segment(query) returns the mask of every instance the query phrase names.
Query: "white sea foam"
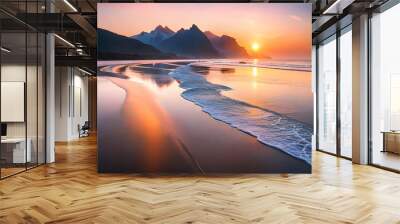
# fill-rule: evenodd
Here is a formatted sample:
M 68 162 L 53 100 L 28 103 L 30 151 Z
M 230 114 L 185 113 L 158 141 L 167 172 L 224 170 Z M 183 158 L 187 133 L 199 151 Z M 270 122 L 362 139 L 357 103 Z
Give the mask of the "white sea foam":
M 256 137 L 261 142 L 269 146 L 280 150 L 292 156 L 311 164 L 311 146 L 312 128 L 305 124 L 296 120 L 272 111 L 224 96 L 219 92 L 230 90 L 228 86 L 219 85 L 208 82 L 203 76 L 198 74 L 191 70 L 190 65 L 180 67 L 169 73 L 174 78 L 180 83 L 180 87 L 186 90 L 182 93 L 182 97 L 200 106 L 204 112 L 208 113 L 212 117 L 240 130 Z

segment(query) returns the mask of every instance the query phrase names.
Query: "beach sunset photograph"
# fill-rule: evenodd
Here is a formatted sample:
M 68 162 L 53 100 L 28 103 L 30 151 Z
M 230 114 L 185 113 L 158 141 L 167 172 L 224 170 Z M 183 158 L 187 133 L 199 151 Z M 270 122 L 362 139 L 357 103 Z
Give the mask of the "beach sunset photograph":
M 155 173 L 311 173 L 311 150 L 313 130 L 313 102 L 311 64 L 311 4 L 251 3 L 247 4 L 233 3 L 99 3 L 98 8 L 97 52 L 98 86 L 98 171 L 104 172 Z

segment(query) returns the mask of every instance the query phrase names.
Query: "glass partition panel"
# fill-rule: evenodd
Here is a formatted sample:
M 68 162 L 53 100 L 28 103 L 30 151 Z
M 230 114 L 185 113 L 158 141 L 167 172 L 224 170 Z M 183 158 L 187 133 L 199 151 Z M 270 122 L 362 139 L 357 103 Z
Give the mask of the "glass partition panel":
M 340 38 L 340 103 L 340 120 L 341 124 L 340 138 L 341 148 L 340 146 L 341 155 L 350 158 L 352 157 L 352 37 L 351 26 L 342 31 Z
M 26 87 L 27 91 L 26 96 L 26 100 L 27 108 L 26 106 L 27 120 L 27 150 L 30 151 L 27 165 L 28 168 L 36 166 L 38 162 L 38 143 L 37 139 L 38 125 L 38 106 L 37 108 L 38 102 L 37 103 L 38 94 L 38 90 L 37 86 L 38 82 L 38 48 L 37 50 L 38 42 L 38 36 L 36 32 L 27 32 L 27 74 Z
M 0 11 L 0 16 L 8 23 L 0 23 L 0 43 L 1 47 L 0 68 L 1 94 L 0 105 L 1 117 L 0 172 L 0 178 L 4 178 L 41 164 L 45 163 L 45 77 L 46 43 L 45 34 L 26 24 Z M 45 0 L 36 1 L 0 1 L 0 7 L 5 7 L 22 17 L 25 13 L 41 13 L 45 12 Z
M 336 153 L 336 37 L 334 36 L 319 45 L 318 52 L 318 121 L 318 149 L 332 153 Z
M 20 172 L 26 169 L 26 162 L 29 162 L 31 157 L 31 151 L 27 150 L 26 133 L 26 96 L 26 82 L 27 68 L 26 63 L 27 59 L 26 44 L 26 32 L 3 33 L 1 35 L 1 88 L 1 126 L 2 131 L 1 142 L 1 175 L 4 177 Z
M 400 66 L 398 54 L 400 51 L 400 34 L 397 29 L 400 18 L 400 3 L 384 12 L 373 16 L 371 20 L 372 59 L 371 88 L 371 134 L 372 145 L 371 152 L 371 158 L 373 164 L 397 170 L 400 170 L 400 90 Z

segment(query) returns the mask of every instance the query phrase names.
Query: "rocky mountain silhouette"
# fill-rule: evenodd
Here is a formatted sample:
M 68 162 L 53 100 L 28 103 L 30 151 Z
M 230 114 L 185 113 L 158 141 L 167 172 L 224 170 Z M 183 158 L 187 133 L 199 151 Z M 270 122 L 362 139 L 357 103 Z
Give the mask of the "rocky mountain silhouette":
M 135 39 L 120 35 L 104 29 L 99 28 L 97 31 L 97 45 L 98 57 L 99 59 L 108 60 L 139 59 L 157 59 L 172 58 L 177 56 L 171 54 L 167 54 L 150 45 L 144 43 Z
M 241 47 L 234 38 L 227 35 L 218 36 L 209 31 L 204 32 L 204 33 L 211 42 L 216 49 L 217 49 L 221 56 L 228 58 L 245 58 L 249 56 L 245 48 Z
M 170 37 L 176 33 L 170 29 L 170 28 L 166 26 L 164 27 L 160 25 L 158 25 L 155 29 L 149 32 L 146 32 L 144 31 L 139 34 L 130 37 L 132 38 L 140 41 L 146 44 L 153 45 L 151 46 L 158 47 L 161 42 L 166 39 Z
M 174 34 L 170 37 L 162 41 L 159 46 L 159 49 L 165 52 L 173 53 L 179 56 L 191 58 L 216 58 L 221 57 L 219 53 L 214 47 L 210 41 L 204 33 L 194 24 L 188 29 L 181 29 Z

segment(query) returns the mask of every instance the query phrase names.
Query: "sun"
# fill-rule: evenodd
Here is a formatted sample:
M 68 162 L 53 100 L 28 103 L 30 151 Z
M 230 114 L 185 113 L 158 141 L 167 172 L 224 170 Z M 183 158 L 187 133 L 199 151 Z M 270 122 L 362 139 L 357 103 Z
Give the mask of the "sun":
M 255 42 L 253 42 L 251 46 L 251 49 L 255 52 L 257 52 L 260 48 L 260 47 L 259 43 Z

